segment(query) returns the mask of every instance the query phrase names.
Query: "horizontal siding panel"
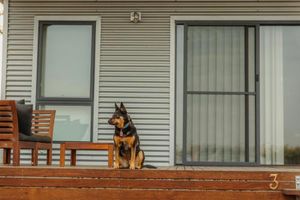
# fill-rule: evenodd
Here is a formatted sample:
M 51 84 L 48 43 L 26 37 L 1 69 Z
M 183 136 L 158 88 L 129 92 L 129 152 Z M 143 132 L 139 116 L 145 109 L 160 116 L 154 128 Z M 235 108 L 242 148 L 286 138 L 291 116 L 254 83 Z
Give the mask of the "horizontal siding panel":
M 32 44 L 30 45 L 26 44 L 18 45 L 11 44 L 8 48 L 7 50 L 9 51 L 12 50 L 20 51 L 21 50 L 26 50 L 31 51 L 32 54 L 32 48 L 33 48 Z
M 137 119 L 144 120 L 153 120 L 153 115 L 155 115 L 155 119 L 166 120 L 166 119 L 168 120 L 169 119 L 169 115 L 167 114 L 156 114 L 158 113 L 152 114 L 148 114 L 146 115 L 142 113 L 140 114 L 134 113 L 130 113 L 131 118 L 135 120 L 139 120 Z M 104 120 L 108 119 L 107 120 L 113 115 L 108 113 L 101 113 L 103 112 L 99 113 L 99 117 L 101 120 L 106 119 Z
M 22 29 L 22 27 L 19 29 L 8 29 L 8 34 L 19 36 L 20 35 L 24 37 L 25 36 L 31 39 L 32 39 L 33 34 L 33 30 L 28 27 L 28 29 L 24 29 L 24 26 Z
M 126 106 L 127 110 L 131 111 L 131 109 L 147 109 L 158 108 L 162 108 L 162 109 L 170 106 L 168 105 L 170 104 L 162 103 L 155 103 L 157 104 L 151 103 L 130 103 L 126 102 Z M 114 108 L 111 103 L 103 103 L 103 108 L 114 109 Z
M 9 80 L 16 81 L 31 81 L 32 79 L 31 78 L 33 77 L 29 76 L 25 76 L 21 75 L 23 76 L 9 76 L 7 77 L 7 81 L 11 81 Z
M 121 45 L 124 47 L 122 48 L 128 47 L 133 48 L 138 47 L 142 47 L 146 48 L 151 47 L 149 48 L 158 47 L 167 47 L 165 46 L 169 43 L 165 44 L 158 41 L 147 41 L 149 40 L 142 42 L 135 41 L 135 43 L 132 43 L 132 41 L 117 41 L 111 40 L 113 41 L 107 41 L 103 40 L 102 45 L 101 43 L 102 47 L 101 49 L 110 48 L 115 48 Z
M 100 74 L 101 77 L 117 77 L 115 78 L 121 77 L 130 79 L 132 77 L 164 77 L 168 78 L 169 76 L 169 72 L 151 72 L 147 72 L 131 71 L 130 72 L 126 71 L 122 71 L 104 72 L 104 69 Z
M 132 77 L 129 79 L 125 77 L 120 77 L 116 78 L 115 80 L 125 82 L 156 82 L 165 83 L 169 82 L 169 78 L 152 77 Z M 100 82 L 113 81 L 114 79 L 113 79 L 110 77 L 100 77 Z M 126 95 L 123 97 L 127 97 Z M 123 95 L 125 94 L 120 94 Z
M 143 124 L 135 122 L 134 123 L 137 127 L 138 130 L 154 130 L 152 131 L 159 130 L 168 130 L 169 128 L 168 123 L 167 125 L 165 124 L 159 123 L 161 124 L 150 124 L 152 123 Z M 100 129 L 111 128 L 111 126 L 106 123 L 107 124 L 101 124 L 100 122 L 99 127 Z
M 133 87 L 140 88 L 148 87 L 153 88 L 161 88 L 168 87 L 169 89 L 169 85 L 165 83 L 166 84 L 158 83 L 141 83 L 137 84 L 133 82 L 102 82 L 101 87 L 102 89 L 106 88 L 110 88 L 112 87 L 117 88 L 115 87 L 124 88 L 129 88 Z
M 160 49 L 162 53 L 165 53 L 165 51 L 169 51 L 168 46 L 169 45 L 156 45 L 158 46 L 153 45 L 149 46 L 145 45 L 135 45 L 134 47 L 130 46 L 131 48 L 132 49 L 128 49 L 128 48 L 126 45 L 122 46 L 115 44 L 117 45 L 107 45 L 102 47 L 101 50 L 104 52 L 102 53 L 104 56 L 108 54 L 109 55 L 116 51 L 115 53 L 120 53 L 118 52 L 127 53 L 128 51 L 131 53 L 135 51 L 138 52 L 143 51 L 146 53 L 154 51 L 157 51 L 157 49 Z
M 32 91 L 20 90 L 15 90 L 17 91 L 9 90 L 11 91 L 6 91 L 7 95 L 15 97 L 21 96 L 25 96 L 29 95 L 30 97 L 30 92 Z
M 170 33 L 166 30 L 165 32 L 161 31 L 157 31 L 153 30 L 149 31 L 149 30 L 140 31 L 134 30 L 124 30 L 124 32 L 119 31 L 121 30 L 116 31 L 112 30 L 107 30 L 111 32 L 110 33 L 108 37 L 107 35 L 107 39 L 111 39 L 122 40 L 123 38 L 136 40 L 137 41 L 142 41 L 146 38 L 149 40 L 164 40 L 169 37 L 168 33 Z
M 31 86 L 31 81 L 26 82 L 22 81 L 7 81 L 6 85 L 7 85 L 8 88 L 9 86 L 13 88 L 14 87 L 22 86 L 27 87 Z
M 137 131 L 143 135 L 147 135 L 160 136 L 167 135 L 165 134 L 169 135 L 169 134 L 168 130 L 155 130 L 155 131 L 150 129 L 150 130 L 143 129 L 142 130 L 140 126 L 137 126 Z M 110 126 L 103 126 L 105 127 L 97 130 L 101 133 L 98 134 L 105 136 L 103 135 L 112 135 L 114 132 L 112 127 Z
M 144 51 L 143 50 L 139 51 L 137 49 L 131 50 L 133 49 L 127 50 L 122 50 L 116 49 L 112 51 L 110 51 L 108 50 L 103 53 L 102 56 L 113 56 L 111 55 L 118 56 L 141 56 L 145 55 L 150 56 L 155 56 L 168 55 L 169 52 L 167 50 L 161 51 L 150 50 Z
M 12 86 L 10 87 L 10 91 L 18 92 L 21 91 L 21 92 L 24 91 L 31 92 L 31 85 L 24 85 L 20 86 L 19 87 L 17 86 Z
M 135 124 L 137 124 L 137 119 L 142 120 L 148 120 L 148 124 L 149 123 L 153 122 L 153 115 L 147 115 L 147 116 L 140 114 L 141 115 L 137 114 L 132 114 L 130 115 L 132 119 L 133 119 Z M 111 115 L 105 114 L 100 114 L 99 116 L 100 120 L 99 118 L 99 124 L 100 122 L 104 124 L 107 123 L 108 119 L 112 116 Z M 158 117 L 155 117 L 156 120 L 163 121 L 169 121 L 169 116 L 167 115 L 156 114 L 154 115 Z M 161 121 L 160 123 L 162 123 Z M 139 117 L 140 116 L 142 117 Z
M 151 135 L 143 135 L 145 134 L 141 131 L 138 131 L 139 135 L 139 137 L 142 141 L 142 144 L 144 144 L 144 141 L 156 141 L 159 136 L 161 138 L 159 139 L 163 141 L 167 141 L 169 140 L 169 136 L 167 135 L 159 135 L 155 134 Z M 107 135 L 103 135 L 103 138 L 101 139 L 107 140 L 111 140 L 113 136 L 113 130 L 112 133 Z M 159 145 L 158 143 L 157 145 Z M 154 150 L 156 150 L 155 148 Z
M 225 2 L 219 1 L 212 2 L 208 1 L 202 1 L 196 0 L 192 1 L 188 0 L 184 0 L 171 2 L 162 1 L 158 2 L 153 2 L 148 0 L 147 2 L 130 1 L 124 2 L 125 1 L 111 2 L 112 1 L 87 3 L 83 1 L 79 2 L 75 2 L 71 5 L 70 3 L 62 1 L 60 2 L 54 1 L 47 3 L 35 4 L 37 3 L 29 3 L 32 1 L 27 1 L 27 3 L 18 3 L 18 1 L 11 1 L 12 9 L 22 11 L 22 8 L 19 6 L 23 6 L 25 12 L 32 11 L 49 11 L 53 8 L 57 8 L 56 11 L 60 10 L 64 10 L 68 7 L 70 12 L 75 11 L 81 7 L 83 13 L 86 9 L 92 11 L 96 9 L 103 9 L 110 8 L 108 9 L 118 8 L 124 11 L 124 10 L 138 7 L 146 9 L 157 8 L 162 9 L 169 8 L 169 10 L 174 7 L 178 7 L 187 8 L 196 6 L 207 7 L 220 7 L 224 8 L 229 7 L 250 7 L 248 6 L 257 7 L 284 6 L 286 7 L 299 5 L 299 1 L 273 1 L 271 5 L 269 2 L 263 1 L 247 1 L 241 0 L 236 2 L 232 1 Z M 152 10 L 153 13 L 157 10 Z
M 123 67 L 122 71 L 125 70 L 126 70 L 126 68 L 130 69 L 132 67 L 139 67 L 141 71 L 143 68 L 160 67 L 168 67 L 168 64 L 164 62 L 165 63 L 159 62 L 154 61 L 150 63 L 144 62 L 133 62 L 135 61 L 125 63 L 123 62 L 119 62 L 118 60 L 118 62 L 111 64 L 113 63 L 108 62 L 107 61 L 105 65 L 101 65 L 103 69 L 107 69 L 108 68 L 112 70 L 116 67 Z M 155 68 L 154 70 L 156 70 Z
M 104 98 L 102 97 L 99 102 L 100 104 L 103 103 L 120 102 L 122 101 L 128 103 L 147 103 L 151 102 L 156 103 L 169 103 L 169 99 L 167 98 L 136 98 L 132 98 L 124 97 L 120 98 L 116 97 L 108 98 Z
M 7 70 L 6 74 L 9 76 L 31 76 L 32 74 L 32 72 L 30 71 L 15 71 Z
M 21 58 L 21 60 L 18 60 L 8 59 L 7 62 L 8 67 L 9 65 L 16 66 L 16 65 L 18 66 L 22 65 L 26 66 L 24 65 L 28 66 L 32 66 L 32 62 L 28 57 L 28 60 L 23 60 L 23 62 Z
M 131 23 L 118 23 L 117 21 L 110 19 L 105 23 L 102 23 L 105 27 L 102 29 L 106 31 L 112 30 L 117 31 L 135 31 L 144 32 L 151 31 L 167 32 L 165 33 L 169 32 L 168 25 L 169 27 L 169 21 L 165 20 L 164 21 L 162 20 L 158 21 L 155 23 L 153 23 L 153 19 L 147 19 L 147 21 L 144 21 L 136 26 L 133 27 Z
M 33 41 L 31 40 L 27 41 L 29 40 L 26 41 L 22 40 L 12 40 L 8 39 L 8 49 L 9 49 L 11 45 L 19 46 L 21 47 L 22 46 L 30 46 L 32 50 L 33 46 Z
M 17 49 L 19 50 L 8 50 L 7 53 L 8 56 L 29 56 L 27 57 L 32 56 L 32 52 L 28 49 L 29 50 L 23 50 Z
M 138 120 L 140 121 L 134 120 L 134 123 L 136 127 L 139 132 L 143 132 L 140 130 L 153 130 L 153 132 L 161 131 L 164 130 L 168 130 L 169 128 L 169 120 L 148 120 L 142 119 L 144 120 Z M 107 124 L 107 120 L 105 119 L 103 119 L 98 121 L 102 121 L 99 124 L 99 128 L 104 130 L 105 129 L 109 129 L 113 128 L 111 126 Z M 154 127 L 155 125 L 155 128 L 151 128 Z
M 167 93 L 147 93 L 143 92 L 137 93 L 119 92 L 117 93 L 111 92 L 107 92 L 100 95 L 101 98 L 106 97 L 121 97 L 142 98 L 146 98 L 144 97 L 153 98 L 169 98 L 169 94 Z M 21 79 L 23 77 L 16 77 Z M 24 80 L 27 80 L 25 76 Z M 141 112 L 143 112 L 142 110 Z
M 157 114 L 162 113 L 160 114 L 168 113 L 168 107 L 164 108 L 151 108 L 147 109 L 143 108 L 133 108 L 129 110 L 128 108 L 127 110 L 129 114 L 133 113 L 138 114 L 150 114 L 152 113 Z M 99 113 L 114 113 L 110 110 L 112 109 L 102 108 L 102 106 L 99 110 Z
M 19 66 L 7 66 L 7 71 L 25 71 L 30 70 L 31 71 L 32 70 L 32 66 L 25 66 L 21 65 Z

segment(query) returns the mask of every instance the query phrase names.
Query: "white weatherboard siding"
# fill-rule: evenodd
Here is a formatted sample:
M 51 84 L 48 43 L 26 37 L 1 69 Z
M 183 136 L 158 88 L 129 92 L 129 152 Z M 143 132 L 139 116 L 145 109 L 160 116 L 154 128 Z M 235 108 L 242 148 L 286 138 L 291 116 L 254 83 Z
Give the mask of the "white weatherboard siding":
M 300 1 L 281 2 L 277 1 L 226 1 L 189 1 L 185 0 L 151 1 L 139 0 L 135 1 L 69 0 L 53 1 L 45 0 L 9 0 L 9 6 L 8 23 L 7 62 L 4 90 L 4 97 L 10 99 L 25 98 L 27 102 L 31 102 L 31 94 L 33 71 L 33 50 L 34 16 L 101 16 L 101 40 L 99 76 L 99 106 L 98 121 L 97 140 L 107 142 L 112 141 L 113 129 L 108 125 L 107 121 L 114 109 L 113 101 L 124 102 L 136 125 L 141 139 L 141 145 L 146 154 L 146 162 L 159 166 L 166 166 L 172 164 L 172 143 L 174 133 L 170 133 L 170 116 L 172 101 L 170 97 L 170 88 L 174 88 L 170 84 L 170 16 L 233 15 L 237 16 L 244 15 L 300 15 Z M 80 152 L 78 156 L 79 164 L 90 165 L 99 164 L 98 159 L 103 165 L 106 158 L 102 155 L 99 159 L 99 154 L 104 155 L 107 153 L 91 152 Z M 129 22 L 130 11 L 140 11 L 142 15 L 142 23 L 134 24 Z M 57 163 L 59 153 L 56 149 L 54 157 Z M 27 153 L 22 156 L 29 158 Z

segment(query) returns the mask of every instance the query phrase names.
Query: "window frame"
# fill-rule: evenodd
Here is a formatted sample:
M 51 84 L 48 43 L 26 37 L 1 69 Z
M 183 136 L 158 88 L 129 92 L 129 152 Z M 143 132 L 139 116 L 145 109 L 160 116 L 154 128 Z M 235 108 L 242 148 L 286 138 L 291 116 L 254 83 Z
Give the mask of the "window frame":
M 38 108 L 41 106 L 89 106 L 91 109 L 90 137 L 88 142 L 92 142 L 95 138 L 94 134 L 95 124 L 94 126 L 95 120 L 94 118 L 95 114 L 95 108 L 94 104 L 95 98 L 95 91 L 96 83 L 95 79 L 96 71 L 96 64 L 95 60 L 97 52 L 96 45 L 96 32 L 97 20 L 90 21 L 92 20 L 71 20 L 73 21 L 67 20 L 38 20 L 38 31 L 37 35 L 38 39 L 37 50 L 37 69 L 36 67 L 37 72 L 36 83 L 35 87 L 36 87 L 35 107 Z M 84 98 L 77 97 L 73 98 L 67 97 L 43 97 L 41 94 L 42 84 L 42 73 L 43 69 L 42 65 L 43 35 L 43 29 L 44 25 L 92 25 L 91 46 L 91 50 L 90 81 L 89 86 L 90 84 L 90 94 L 88 98 Z M 55 143 L 60 143 L 64 141 L 58 141 L 54 140 Z M 69 141 L 75 141 L 74 139 Z
M 208 18 L 204 20 L 199 19 L 191 20 L 181 20 L 180 17 L 173 17 L 174 27 L 173 29 L 175 33 L 173 37 L 174 45 L 174 56 L 170 59 L 174 59 L 174 78 L 177 77 L 177 65 L 176 61 L 177 49 L 176 41 L 177 25 L 184 25 L 184 39 L 183 43 L 184 47 L 183 64 L 184 69 L 183 82 L 184 83 L 183 88 L 184 89 L 183 94 L 183 130 L 182 132 L 183 136 L 182 161 L 182 165 L 213 166 L 262 166 L 260 160 L 260 26 L 272 25 L 275 26 L 300 26 L 300 19 L 294 20 L 237 20 L 227 19 L 224 16 L 224 20 L 211 20 Z M 249 162 L 249 159 L 244 162 L 222 162 L 187 161 L 187 134 L 186 130 L 187 104 L 187 94 L 189 94 L 186 84 L 187 74 L 186 69 L 187 71 L 187 26 L 235 26 L 254 27 L 255 36 L 254 47 L 255 53 L 254 51 L 255 59 L 254 57 L 255 73 L 255 92 L 249 92 L 245 91 L 244 96 L 255 95 L 255 162 Z M 174 119 L 175 123 L 174 124 L 174 157 L 176 157 L 176 120 L 178 113 L 176 110 L 177 98 L 177 82 L 175 78 L 174 83 L 174 108 L 175 106 L 174 114 L 175 118 Z M 247 55 L 245 58 L 245 70 L 248 63 Z M 249 135 L 245 134 L 245 139 L 249 140 Z M 245 56 L 247 53 L 247 46 L 245 46 Z M 176 159 L 174 159 L 175 166 L 179 164 L 176 163 Z M 246 37 L 244 42 L 248 41 Z M 249 141 L 244 142 L 249 144 Z M 198 92 L 204 95 L 204 93 Z M 234 91 L 229 93 L 235 93 Z M 245 150 L 246 148 L 249 150 L 246 145 Z M 272 166 L 271 164 L 266 166 Z M 206 94 L 211 94 L 209 92 Z M 213 94 L 216 92 L 211 92 Z

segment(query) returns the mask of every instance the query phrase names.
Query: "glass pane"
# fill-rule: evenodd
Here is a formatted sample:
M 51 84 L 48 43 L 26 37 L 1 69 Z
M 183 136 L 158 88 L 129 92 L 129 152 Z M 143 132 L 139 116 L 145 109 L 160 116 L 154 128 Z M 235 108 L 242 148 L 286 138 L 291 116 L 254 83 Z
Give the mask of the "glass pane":
M 300 164 L 300 125 L 299 121 L 300 107 L 300 94 L 299 89 L 300 81 L 299 77 L 300 71 L 300 50 L 300 41 L 299 37 L 300 33 L 300 26 L 282 26 L 283 32 L 283 79 L 284 101 L 284 156 L 285 164 Z
M 249 102 L 248 109 L 249 115 L 248 113 L 249 119 L 248 118 L 249 122 L 249 162 L 251 163 L 255 163 L 256 159 L 256 154 L 255 156 L 256 150 L 256 116 L 255 107 L 256 109 L 255 103 L 256 101 L 254 96 L 249 96 Z
M 248 30 L 248 80 L 249 85 L 248 87 L 248 91 L 253 92 L 255 91 L 255 55 L 255 28 L 253 27 L 249 27 Z
M 282 37 L 283 39 L 282 27 L 278 26 L 262 26 L 260 29 L 260 92 L 261 90 L 260 99 L 260 144 L 261 142 L 260 149 L 260 160 L 262 164 L 284 164 L 284 144 L 283 121 L 283 90 L 282 86 L 283 70 L 283 53 L 282 55 L 283 48 Z
M 261 85 L 261 122 L 261 163 L 266 164 L 300 164 L 300 127 L 299 118 L 300 108 L 299 104 L 300 96 L 299 89 L 300 81 L 299 77 L 300 71 L 299 62 L 300 64 L 300 41 L 299 37 L 300 33 L 300 26 L 262 26 L 260 32 L 261 44 L 260 48 L 261 56 Z
M 184 66 L 184 58 L 183 60 L 184 54 L 184 26 L 182 25 L 177 25 L 176 36 L 176 112 L 178 113 L 176 116 L 176 164 L 182 164 L 182 160 L 183 140 L 183 114 L 182 116 L 183 110 L 183 88 L 184 82 L 183 78 Z
M 246 130 L 245 121 L 245 96 L 231 95 L 188 95 L 187 98 L 187 144 L 187 161 L 197 162 L 201 161 L 203 162 L 207 161 L 212 162 L 245 162 L 245 149 L 246 139 L 245 128 Z M 248 122 L 249 128 L 249 138 L 254 136 L 253 132 L 255 124 L 253 122 L 253 118 L 251 117 Z M 254 101 L 254 97 L 249 97 L 249 112 L 252 116 L 255 108 Z M 249 141 L 249 155 L 253 156 L 255 145 Z M 251 138 L 251 142 L 255 139 Z M 252 161 L 253 157 L 249 160 Z
M 245 28 L 237 26 L 232 27 L 230 26 L 188 26 L 187 55 L 187 87 L 188 91 L 214 91 L 241 92 L 245 91 Z M 254 30 L 249 30 L 249 43 L 253 43 L 249 47 L 250 49 L 254 47 Z M 254 59 L 254 57 L 249 53 L 250 59 Z M 249 72 L 253 73 L 253 71 L 249 71 Z
M 54 131 L 54 141 L 90 141 L 91 137 L 91 106 L 71 106 L 49 105 L 45 106 L 41 106 L 41 109 L 45 109 L 56 110 L 55 124 Z
M 92 25 L 43 25 L 42 59 L 41 96 L 46 97 L 59 97 L 61 98 L 68 97 L 72 98 L 77 97 L 83 97 L 87 98 L 90 97 L 91 60 L 92 40 Z

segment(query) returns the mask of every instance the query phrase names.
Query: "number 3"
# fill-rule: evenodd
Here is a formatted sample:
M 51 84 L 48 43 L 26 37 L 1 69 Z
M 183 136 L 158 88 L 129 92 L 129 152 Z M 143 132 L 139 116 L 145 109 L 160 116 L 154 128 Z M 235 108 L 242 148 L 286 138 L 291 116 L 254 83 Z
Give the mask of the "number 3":
M 279 184 L 279 182 L 277 180 L 278 174 L 270 174 L 270 176 L 268 177 L 273 178 L 273 182 L 269 184 L 270 189 L 275 190 L 278 188 Z

